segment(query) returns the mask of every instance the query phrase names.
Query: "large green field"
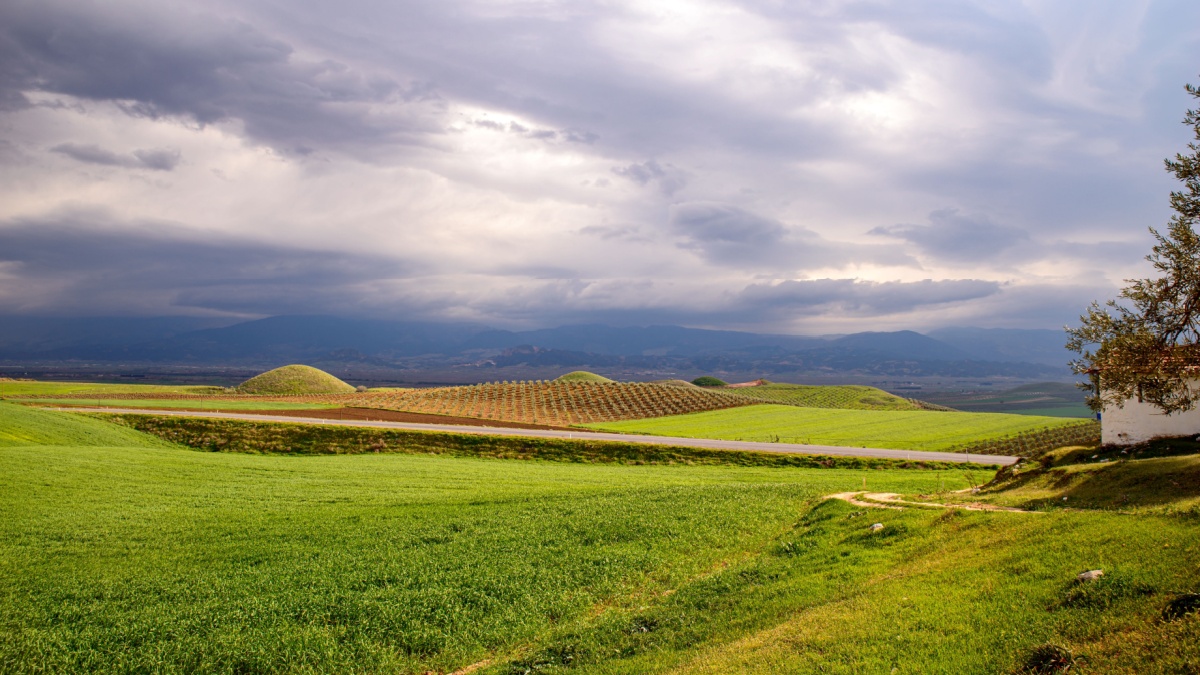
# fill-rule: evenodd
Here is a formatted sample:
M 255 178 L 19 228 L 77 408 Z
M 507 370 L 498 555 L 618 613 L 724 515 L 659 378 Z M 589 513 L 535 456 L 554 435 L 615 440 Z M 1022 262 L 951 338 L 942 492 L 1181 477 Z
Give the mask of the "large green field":
M 52 395 L 94 393 L 98 398 L 106 394 L 154 393 L 158 394 L 169 393 L 204 395 L 222 391 L 221 387 L 181 385 L 120 384 L 83 382 L 59 382 L 0 379 L 0 397 L 15 397 L 35 395 Z
M 915 494 L 958 489 L 969 479 L 957 471 L 864 471 L 716 466 L 628 466 L 383 454 L 280 456 L 193 451 L 94 419 L 0 405 L 0 583 L 0 672 L 446 673 L 475 663 L 477 673 L 1007 673 L 1031 662 L 1039 645 L 1059 644 L 1088 659 L 1089 672 L 1193 672 L 1200 663 L 1200 616 L 1162 614 L 1180 592 L 1198 590 L 1200 523 L 1193 511 L 1126 514 L 1058 510 L 1040 514 L 865 510 L 821 495 L 859 488 Z M 1074 574 L 1098 566 L 1107 570 L 1102 582 L 1082 588 Z
M 202 397 L 182 399 L 135 399 L 113 398 L 37 398 L 37 399 L 14 397 L 6 400 L 16 403 L 29 403 L 39 405 L 127 408 L 170 409 L 175 408 L 209 410 L 264 410 L 327 409 L 339 407 L 333 404 L 314 403 L 294 401 L 265 401 L 257 399 L 240 400 L 236 399 L 214 399 Z
M 874 387 L 855 385 L 807 385 L 780 383 L 772 383 L 752 387 L 721 389 L 721 390 L 759 401 L 805 407 L 868 410 L 921 410 L 920 406 L 907 399 L 889 393 Z
M 935 451 L 946 450 L 988 439 L 1043 429 L 1080 424 L 1079 420 L 1021 415 L 923 411 L 885 411 L 803 408 L 781 405 L 760 405 L 746 407 L 649 419 L 621 421 L 587 426 L 608 431 L 699 438 L 833 445 Z

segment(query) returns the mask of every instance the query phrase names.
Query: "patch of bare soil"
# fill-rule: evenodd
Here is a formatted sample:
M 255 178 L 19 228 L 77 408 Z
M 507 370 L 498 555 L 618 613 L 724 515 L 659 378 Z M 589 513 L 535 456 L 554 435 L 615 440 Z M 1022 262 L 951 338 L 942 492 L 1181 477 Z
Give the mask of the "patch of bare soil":
M 490 665 L 491 661 L 489 660 L 483 660 L 467 666 L 455 671 L 450 675 L 467 675 Z
M 856 506 L 876 508 L 895 509 L 901 509 L 906 506 L 927 507 L 965 510 L 974 511 L 1000 511 L 1011 512 L 1034 513 L 1020 509 L 976 502 L 967 504 L 946 504 L 931 502 L 918 502 L 903 500 L 899 494 L 893 493 L 873 493 L 858 491 L 860 492 L 848 492 L 826 495 L 826 498 L 842 499 Z
M 381 421 L 414 423 L 525 429 L 552 430 L 568 430 L 574 432 L 587 433 L 591 430 L 556 426 L 496 420 L 366 408 L 347 407 L 343 408 L 280 410 L 239 410 L 235 412 L 250 414 L 275 415 L 340 420 Z

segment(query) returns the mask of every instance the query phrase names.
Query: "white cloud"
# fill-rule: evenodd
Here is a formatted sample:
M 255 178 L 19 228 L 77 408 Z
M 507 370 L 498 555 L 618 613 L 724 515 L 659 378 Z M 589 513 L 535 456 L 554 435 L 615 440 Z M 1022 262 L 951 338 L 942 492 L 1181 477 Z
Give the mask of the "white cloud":
M 1101 298 L 1138 269 L 1148 245 L 1144 226 L 1165 223 L 1170 182 L 1159 162 L 1189 140 L 1178 122 L 1190 101 L 1183 92 L 1200 39 L 1200 11 L 1148 2 L 1104 8 L 1088 3 L 863 2 L 784 5 L 754 1 L 653 3 L 469 2 L 281 6 L 251 2 L 9 3 L 0 11 L 0 234 L 20 235 L 22 222 L 60 222 L 64 213 L 104 214 L 103 219 L 74 218 L 62 236 L 145 237 L 146 223 L 171 223 L 158 234 L 182 242 L 206 242 L 244 262 L 339 260 L 358 271 L 277 279 L 234 303 L 221 268 L 189 270 L 197 285 L 169 292 L 115 285 L 102 296 L 115 309 L 124 296 L 146 314 L 175 301 L 203 311 L 289 312 L 309 298 L 355 313 L 415 312 L 535 324 L 600 316 L 781 329 L 1001 321 L 1055 325 L 1073 317 L 1076 298 Z M 3 266 L 6 309 L 76 306 L 71 284 L 35 284 L 34 265 L 10 251 Z M 771 289 L 820 288 L 852 289 L 838 302 L 812 302 L 793 317 L 729 309 Z M 154 269 L 155 260 L 134 257 L 123 264 Z

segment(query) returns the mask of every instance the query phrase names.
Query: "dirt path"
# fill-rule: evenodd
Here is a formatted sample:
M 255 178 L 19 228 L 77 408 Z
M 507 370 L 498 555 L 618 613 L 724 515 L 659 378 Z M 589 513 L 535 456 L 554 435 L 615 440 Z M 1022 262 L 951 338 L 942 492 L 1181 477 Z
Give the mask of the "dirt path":
M 858 491 L 856 492 L 845 492 L 826 495 L 825 498 L 839 499 L 860 507 L 902 510 L 907 506 L 931 508 L 938 508 L 974 511 L 997 511 L 1027 513 L 1037 512 L 976 502 L 965 504 L 945 504 L 929 502 L 919 502 L 904 500 L 901 495 L 894 493 L 877 493 Z

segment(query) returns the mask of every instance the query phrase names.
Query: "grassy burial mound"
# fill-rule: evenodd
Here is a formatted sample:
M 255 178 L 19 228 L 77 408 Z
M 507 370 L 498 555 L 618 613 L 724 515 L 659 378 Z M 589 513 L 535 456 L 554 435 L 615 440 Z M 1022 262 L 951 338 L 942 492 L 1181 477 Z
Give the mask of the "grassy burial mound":
M 1005 414 L 915 411 L 819 409 L 777 405 L 757 405 L 746 407 L 651 419 L 620 421 L 587 425 L 598 430 L 697 438 L 794 443 L 936 451 L 969 451 L 990 454 L 1026 455 L 1043 449 L 1048 444 L 1068 445 L 1094 439 L 1098 443 L 1098 425 L 1090 421 Z M 1034 433 L 1042 434 L 1031 438 L 1022 438 Z M 1076 429 L 1079 435 L 1067 434 Z
M 573 371 L 556 378 L 555 382 L 580 382 L 603 383 L 610 383 L 615 381 L 610 379 L 588 371 Z
M 703 387 L 723 387 L 728 385 L 728 383 L 718 378 L 710 376 L 702 376 L 692 380 L 691 384 Z
M 353 393 L 355 388 L 334 376 L 321 370 L 306 365 L 288 365 L 268 371 L 247 380 L 236 388 L 239 393 L 256 395 L 283 396 L 315 394 Z
M 580 381 L 564 381 L 560 379 L 550 382 L 524 382 L 498 383 L 386 393 L 367 393 L 354 396 L 354 406 L 561 426 L 619 420 L 641 419 L 753 405 L 755 401 L 724 392 L 663 384 Z
M 729 389 L 731 393 L 757 401 L 802 407 L 862 410 L 921 410 L 921 406 L 907 399 L 899 397 L 874 387 L 853 385 L 843 385 L 825 386 L 776 383 L 769 383 L 763 385 L 748 387 Z

